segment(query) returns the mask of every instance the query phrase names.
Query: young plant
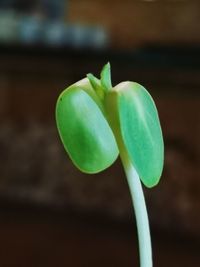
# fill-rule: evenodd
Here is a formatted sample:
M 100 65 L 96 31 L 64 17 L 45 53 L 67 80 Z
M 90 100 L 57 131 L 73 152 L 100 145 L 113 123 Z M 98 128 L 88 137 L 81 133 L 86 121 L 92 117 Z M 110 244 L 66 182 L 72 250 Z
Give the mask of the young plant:
M 164 157 L 164 148 L 161 128 L 156 107 L 153 100 L 150 95 L 144 87 L 137 83 L 129 81 L 123 82 L 113 87 L 111 83 L 110 68 L 109 62 L 103 69 L 99 79 L 89 73 L 85 78 L 70 86 L 61 93 L 57 101 L 56 110 L 56 121 L 59 134 L 65 149 L 73 162 L 82 172 L 89 173 L 97 173 L 107 168 L 120 156 L 127 178 L 133 203 L 136 219 L 138 234 L 140 257 L 140 267 L 152 267 L 152 257 L 151 242 L 148 218 L 144 197 L 140 180 L 149 188 L 154 186 L 158 183 L 162 173 Z

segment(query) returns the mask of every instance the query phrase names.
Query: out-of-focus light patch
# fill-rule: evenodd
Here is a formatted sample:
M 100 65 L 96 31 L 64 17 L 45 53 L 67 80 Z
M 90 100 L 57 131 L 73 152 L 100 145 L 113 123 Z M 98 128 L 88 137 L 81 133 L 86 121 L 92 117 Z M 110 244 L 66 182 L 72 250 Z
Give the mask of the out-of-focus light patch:
M 103 26 L 99 24 L 91 24 L 71 23 L 64 21 L 64 14 L 67 9 L 66 0 L 60 0 L 59 1 L 53 0 L 49 1 L 45 0 L 41 0 L 38 8 L 34 3 L 32 4 L 24 4 L 19 7 L 13 5 L 15 1 L 11 0 L 12 4 L 8 5 L 6 1 L 0 2 L 0 43 L 9 44 L 31 45 L 32 46 L 37 45 L 55 47 L 66 47 L 82 49 L 86 48 L 99 49 L 107 47 L 110 42 L 109 34 Z M 64 12 L 64 7 L 66 8 Z
M 109 36 L 105 28 L 101 26 L 97 25 L 90 25 L 63 23 L 65 22 L 54 20 L 53 21 L 43 20 L 40 16 L 34 15 L 20 15 L 15 13 L 11 11 L 4 12 L 0 11 L 0 42 L 7 43 L 17 43 L 29 45 L 33 45 L 38 44 L 48 46 L 57 46 L 61 47 L 65 46 L 77 48 L 90 48 L 99 49 L 107 47 L 109 43 Z

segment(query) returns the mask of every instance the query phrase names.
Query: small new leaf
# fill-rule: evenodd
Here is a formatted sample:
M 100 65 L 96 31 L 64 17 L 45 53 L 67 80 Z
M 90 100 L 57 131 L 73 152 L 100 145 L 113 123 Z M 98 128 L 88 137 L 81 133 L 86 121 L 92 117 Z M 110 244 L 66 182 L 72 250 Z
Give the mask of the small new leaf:
M 111 74 L 111 69 L 109 61 L 103 68 L 100 75 L 101 79 L 101 83 L 105 91 L 110 91 L 112 89 Z
M 101 85 L 101 84 L 100 80 L 93 75 L 94 74 L 89 73 L 88 75 L 87 73 L 87 77 L 92 87 L 100 99 L 101 100 L 103 100 L 104 96 L 104 91 Z

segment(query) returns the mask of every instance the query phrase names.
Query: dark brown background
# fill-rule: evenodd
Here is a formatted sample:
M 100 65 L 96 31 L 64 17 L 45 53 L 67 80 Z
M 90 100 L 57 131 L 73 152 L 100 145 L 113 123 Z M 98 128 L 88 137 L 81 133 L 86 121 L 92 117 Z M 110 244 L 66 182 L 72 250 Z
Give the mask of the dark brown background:
M 103 50 L 76 50 L 67 47 L 63 48 L 33 47 L 0 44 L 0 222 L 0 266 L 75 266 L 138 266 L 137 239 L 133 213 L 128 189 L 121 165 L 119 161 L 109 169 L 98 175 L 85 175 L 76 170 L 62 148 L 55 125 L 54 112 L 56 99 L 61 91 L 70 84 L 84 77 L 89 71 L 97 75 L 107 60 L 111 62 L 112 68 L 113 84 L 126 80 L 136 81 L 144 85 L 151 93 L 157 104 L 165 141 L 165 166 L 160 184 L 155 188 L 145 191 L 152 233 L 155 267 L 176 266 L 199 266 L 200 230 L 200 217 L 199 213 L 200 201 L 200 169 L 199 165 L 200 153 L 199 143 L 200 129 L 200 64 L 199 25 L 198 20 L 200 11 L 198 1 L 160 1 L 148 3 L 137 1 L 103 1 L 77 0 L 70 3 L 66 21 L 101 24 L 106 28 L 110 35 L 111 41 L 110 46 Z

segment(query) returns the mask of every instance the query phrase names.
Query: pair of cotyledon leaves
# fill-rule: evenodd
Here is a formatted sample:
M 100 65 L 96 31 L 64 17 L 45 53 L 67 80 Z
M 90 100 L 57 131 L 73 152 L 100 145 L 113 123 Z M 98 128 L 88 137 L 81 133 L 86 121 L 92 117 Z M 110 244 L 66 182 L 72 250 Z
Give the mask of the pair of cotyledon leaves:
M 111 86 L 110 69 L 109 62 L 102 70 L 100 80 L 90 74 L 84 79 L 72 85 L 63 91 L 58 99 L 56 107 L 56 120 L 59 133 L 64 146 L 74 164 L 82 171 L 88 173 L 97 173 L 109 167 L 117 158 L 120 150 L 125 148 L 128 156 L 143 183 L 148 187 L 152 187 L 158 183 L 163 169 L 164 148 L 161 128 L 156 107 L 152 98 L 145 88 L 139 84 L 134 82 L 123 82 L 114 87 Z

